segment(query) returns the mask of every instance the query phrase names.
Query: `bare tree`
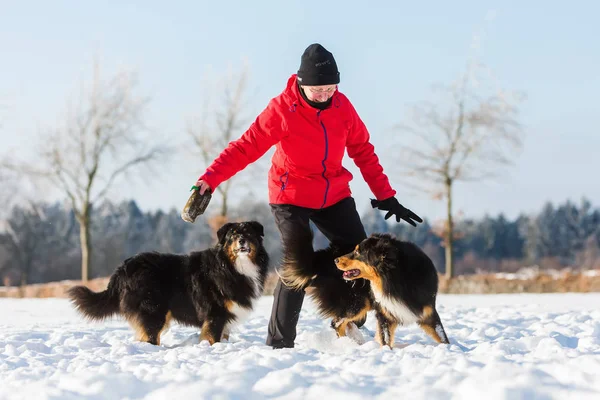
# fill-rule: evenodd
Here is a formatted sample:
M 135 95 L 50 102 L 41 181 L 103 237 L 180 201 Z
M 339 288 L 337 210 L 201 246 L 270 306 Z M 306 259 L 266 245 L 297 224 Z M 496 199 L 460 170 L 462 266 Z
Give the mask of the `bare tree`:
M 215 88 L 205 88 L 200 114 L 193 122 L 188 122 L 187 131 L 192 139 L 196 149 L 200 155 L 205 166 L 209 165 L 231 141 L 238 138 L 248 124 L 248 117 L 244 114 L 248 106 L 247 102 L 249 70 L 248 65 L 244 64 L 238 73 L 231 70 L 222 79 L 218 80 Z M 219 214 L 223 219 L 227 217 L 232 190 L 239 182 L 239 176 L 234 176 L 217 187 L 216 192 L 221 196 L 221 209 Z M 221 97 L 216 105 L 213 105 L 211 95 L 217 91 L 221 93 Z
M 69 199 L 80 228 L 81 262 L 81 279 L 87 281 L 92 269 L 91 258 L 92 247 L 90 234 L 91 216 L 93 205 L 106 196 L 115 182 L 135 169 L 150 167 L 164 156 L 166 147 L 158 143 L 152 132 L 145 125 L 143 119 L 148 103 L 148 99 L 137 95 L 138 82 L 133 72 L 119 72 L 107 81 L 101 80 L 99 65 L 95 61 L 93 78 L 90 88 L 82 87 L 81 98 L 73 104 L 69 104 L 63 125 L 53 130 L 43 138 L 38 154 L 41 167 L 33 167 L 21 166 L 20 169 L 34 175 L 50 179 L 57 188 Z
M 451 278 L 454 274 L 453 263 L 453 243 L 455 238 L 452 201 L 454 184 L 458 181 L 479 181 L 497 176 L 502 168 L 511 164 L 511 160 L 522 146 L 522 129 L 517 120 L 518 112 L 517 104 L 524 98 L 519 93 L 502 91 L 495 86 L 487 87 L 482 83 L 495 81 L 487 69 L 476 62 L 469 62 L 465 73 L 458 82 L 448 86 L 436 86 L 434 93 L 441 96 L 434 101 L 422 103 L 412 108 L 412 114 L 408 119 L 409 123 L 396 126 L 410 137 L 402 136 L 402 150 L 399 159 L 404 175 L 417 181 L 415 187 L 430 193 L 436 198 L 446 200 L 446 219 L 443 230 L 446 261 L 446 275 Z M 480 80 L 480 72 L 486 72 L 486 79 Z

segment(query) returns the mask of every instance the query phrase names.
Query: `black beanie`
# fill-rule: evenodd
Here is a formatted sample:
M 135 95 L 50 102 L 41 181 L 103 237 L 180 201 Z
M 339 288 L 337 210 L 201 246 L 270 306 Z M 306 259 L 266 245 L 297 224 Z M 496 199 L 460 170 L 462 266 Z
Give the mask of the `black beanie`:
M 301 64 L 297 74 L 299 84 L 303 85 L 314 86 L 338 84 L 341 80 L 333 54 L 326 50 L 322 45 L 315 43 L 307 47 L 301 58 Z

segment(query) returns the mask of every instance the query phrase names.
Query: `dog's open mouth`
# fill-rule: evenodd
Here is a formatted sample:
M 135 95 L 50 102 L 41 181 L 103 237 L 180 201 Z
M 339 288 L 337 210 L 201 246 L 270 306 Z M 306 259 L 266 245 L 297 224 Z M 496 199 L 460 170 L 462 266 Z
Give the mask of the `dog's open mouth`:
M 250 253 L 251 250 L 250 247 L 246 246 L 240 246 L 234 251 L 239 254 L 246 253 Z
M 343 274 L 343 278 L 346 279 L 351 279 L 359 276 L 361 271 L 358 269 L 349 269 L 351 270 L 344 271 Z

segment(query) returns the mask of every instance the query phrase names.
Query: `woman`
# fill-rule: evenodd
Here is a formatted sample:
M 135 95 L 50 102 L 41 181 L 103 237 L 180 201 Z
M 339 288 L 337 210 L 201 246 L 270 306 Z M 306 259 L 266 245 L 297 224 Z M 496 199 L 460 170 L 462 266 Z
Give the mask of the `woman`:
M 201 194 L 208 189 L 213 191 L 220 184 L 259 158 L 272 146 L 276 146 L 268 176 L 269 202 L 285 248 L 290 238 L 307 238 L 306 249 L 311 250 L 310 220 L 332 242 L 349 250 L 366 237 L 349 185 L 353 175 L 341 165 L 345 151 L 352 158 L 375 197 L 371 202 L 374 208 L 388 211 L 385 220 L 395 214 L 398 223 L 402 218 L 414 226 L 423 219 L 399 203 L 369 139 L 368 131 L 347 97 L 338 91 L 337 85 L 341 79 L 333 55 L 317 42 L 307 47 L 302 56 L 298 73 L 291 76 L 284 91 L 274 98 L 240 138 L 229 145 L 206 170 L 196 183 Z M 294 347 L 297 324 L 305 292 L 290 290 L 279 280 L 274 293 L 274 300 L 266 343 L 274 348 Z

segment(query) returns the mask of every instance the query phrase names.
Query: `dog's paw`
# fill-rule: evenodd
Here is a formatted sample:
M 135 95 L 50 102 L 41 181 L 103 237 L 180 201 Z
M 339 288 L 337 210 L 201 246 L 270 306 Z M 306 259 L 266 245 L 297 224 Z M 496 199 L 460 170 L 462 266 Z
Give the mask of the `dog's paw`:
M 363 335 L 357 326 L 352 322 L 351 322 L 347 324 L 346 329 L 346 334 L 349 338 L 355 342 L 360 345 L 361 345 L 367 342 L 366 341 Z

